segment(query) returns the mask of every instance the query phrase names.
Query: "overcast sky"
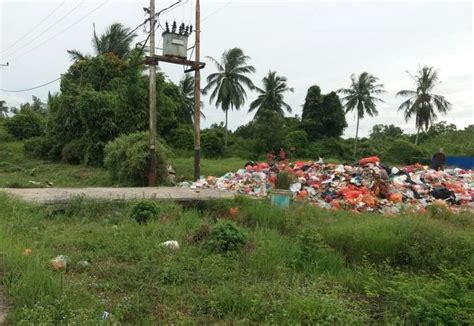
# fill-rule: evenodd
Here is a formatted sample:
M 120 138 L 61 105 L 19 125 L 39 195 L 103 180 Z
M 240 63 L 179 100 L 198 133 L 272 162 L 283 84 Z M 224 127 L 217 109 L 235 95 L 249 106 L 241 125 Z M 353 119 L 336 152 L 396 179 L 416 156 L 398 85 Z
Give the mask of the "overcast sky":
M 350 74 L 366 71 L 380 78 L 387 91 L 382 97 L 386 102 L 378 106 L 379 114 L 376 118 L 365 118 L 360 125 L 362 136 L 368 135 L 373 125 L 379 123 L 398 125 L 408 132 L 414 132 L 414 121 L 405 122 L 397 109 L 402 99 L 394 96 L 399 89 L 413 89 L 412 81 L 405 71 L 415 72 L 421 65 L 431 65 L 439 69 L 441 83 L 436 89 L 436 93 L 443 95 L 454 104 L 449 116 L 439 117 L 462 128 L 474 123 L 473 90 L 472 2 L 378 2 L 266 1 L 202 1 L 202 57 L 209 56 L 219 58 L 224 50 L 233 47 L 240 47 L 252 58 L 250 62 L 258 70 L 252 78 L 257 85 L 271 69 L 288 78 L 288 85 L 296 90 L 285 97 L 293 109 L 293 114 L 300 115 L 307 89 L 312 85 L 319 85 L 324 94 L 350 85 Z M 92 23 L 100 35 L 110 23 L 119 22 L 133 28 L 145 19 L 143 9 L 150 1 L 142 0 L 125 1 L 103 0 L 11 1 L 0 0 L 0 64 L 10 62 L 10 67 L 0 67 L 0 88 L 11 90 L 30 88 L 53 80 L 66 71 L 71 63 L 66 49 L 77 49 L 91 54 Z M 45 100 L 48 92 L 59 91 L 59 81 L 29 92 L 14 93 L 0 92 L 0 99 L 6 100 L 9 106 L 17 106 L 35 95 Z M 162 17 L 162 23 L 167 20 L 194 24 L 194 0 L 183 0 L 184 4 Z M 224 120 L 224 114 L 204 97 L 206 120 L 202 121 L 203 127 Z M 234 129 L 252 118 L 245 107 L 239 112 L 230 112 L 229 117 L 230 128 Z M 178 82 L 184 73 L 182 67 L 161 63 L 160 68 L 173 82 Z M 353 136 L 355 132 L 354 114 L 348 114 L 345 136 Z M 210 62 L 202 72 L 204 77 L 216 69 Z M 157 10 L 170 5 L 173 1 L 156 1 Z M 141 28 L 137 41 L 146 38 Z M 247 104 L 255 98 L 255 94 L 249 93 Z

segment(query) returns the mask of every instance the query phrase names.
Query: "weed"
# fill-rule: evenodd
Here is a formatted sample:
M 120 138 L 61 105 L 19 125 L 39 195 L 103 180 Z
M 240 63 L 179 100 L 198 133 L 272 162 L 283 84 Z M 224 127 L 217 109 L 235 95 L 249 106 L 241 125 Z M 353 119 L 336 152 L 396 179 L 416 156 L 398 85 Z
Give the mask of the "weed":
M 247 242 L 247 237 L 244 231 L 234 223 L 230 221 L 223 221 L 215 225 L 211 232 L 207 241 L 207 247 L 216 252 L 223 253 L 230 251 L 234 251 L 239 249 Z
M 132 211 L 130 217 L 140 224 L 144 224 L 148 222 L 148 221 L 152 219 L 156 219 L 159 214 L 160 214 L 160 210 L 158 206 L 153 202 L 147 202 L 143 201 L 138 203 L 133 206 Z

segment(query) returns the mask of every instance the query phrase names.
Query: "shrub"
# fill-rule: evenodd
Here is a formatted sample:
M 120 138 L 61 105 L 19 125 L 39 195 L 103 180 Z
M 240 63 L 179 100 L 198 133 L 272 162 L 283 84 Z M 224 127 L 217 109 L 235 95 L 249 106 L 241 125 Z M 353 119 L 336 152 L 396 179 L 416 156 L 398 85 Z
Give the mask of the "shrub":
M 44 131 L 45 123 L 45 118 L 40 114 L 31 110 L 23 110 L 11 118 L 6 121 L 6 127 L 8 132 L 14 137 L 20 140 L 42 135 Z
M 14 137 L 10 134 L 7 131 L 1 124 L 0 127 L 0 141 L 5 142 L 13 141 L 14 139 Z
M 51 150 L 53 146 L 53 141 L 49 138 L 42 136 L 34 137 L 29 139 L 24 142 L 24 148 L 25 152 L 33 157 L 43 159 L 48 159 L 48 155 Z
M 168 141 L 170 145 L 177 149 L 192 150 L 194 145 L 194 137 L 193 130 L 190 128 L 185 127 L 181 127 L 171 131 L 170 136 Z
M 202 133 L 201 144 L 202 152 L 203 156 L 210 158 L 215 158 L 223 155 L 224 151 L 224 142 L 222 137 L 219 137 L 218 133 L 214 131 L 207 131 Z
M 66 163 L 73 164 L 79 164 L 83 162 L 86 145 L 85 141 L 81 139 L 75 139 L 77 140 L 73 140 L 67 144 L 62 148 L 61 157 L 62 161 Z
M 105 144 L 102 142 L 98 142 L 94 143 L 88 144 L 85 150 L 84 159 L 84 163 L 89 166 L 102 166 L 104 162 L 104 152 Z
M 152 202 L 143 201 L 134 205 L 131 212 L 130 217 L 140 224 L 145 224 L 150 220 L 155 218 L 160 214 L 160 210 L 158 206 L 154 203 Z
M 393 142 L 385 153 L 383 159 L 393 163 L 400 163 L 411 164 L 419 162 L 423 162 L 423 158 L 429 162 L 430 155 L 422 148 L 404 140 L 395 140 Z
M 234 223 L 230 221 L 224 221 L 216 224 L 211 233 L 207 242 L 207 246 L 213 251 L 220 253 L 231 251 L 235 251 L 241 248 L 247 242 L 247 237 L 244 231 Z
M 309 144 L 308 149 L 308 155 L 312 158 L 316 158 L 320 157 L 325 158 L 335 158 L 343 160 L 347 160 L 351 159 L 352 154 L 352 150 L 347 146 L 343 140 L 335 138 L 326 138 Z
M 289 189 L 292 182 L 290 174 L 287 172 L 279 172 L 277 176 L 277 178 L 275 186 L 276 189 L 288 190 Z
M 147 184 L 148 166 L 149 159 L 148 136 L 148 132 L 139 132 L 121 136 L 109 143 L 105 147 L 105 154 L 104 165 L 110 172 L 113 182 L 124 184 L 143 186 Z M 166 149 L 164 145 L 157 141 L 156 146 L 157 176 L 158 183 L 166 183 L 168 180 L 167 163 L 165 153 Z
M 305 156 L 308 142 L 308 136 L 306 132 L 302 130 L 297 130 L 291 132 L 286 135 L 285 140 L 285 147 L 290 150 L 294 149 L 294 153 L 298 156 Z

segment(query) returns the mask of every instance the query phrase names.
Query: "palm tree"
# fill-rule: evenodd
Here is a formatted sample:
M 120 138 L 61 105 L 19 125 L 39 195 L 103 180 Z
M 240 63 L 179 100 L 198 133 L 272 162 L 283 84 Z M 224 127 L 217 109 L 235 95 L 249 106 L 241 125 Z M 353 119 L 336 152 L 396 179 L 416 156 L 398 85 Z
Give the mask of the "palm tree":
M 234 109 L 238 110 L 245 103 L 246 95 L 245 86 L 252 90 L 254 86 L 253 82 L 245 75 L 255 72 L 255 68 L 247 63 L 250 57 L 245 55 L 240 48 L 232 48 L 223 53 L 220 62 L 211 57 L 207 57 L 215 63 L 218 71 L 209 75 L 207 78 L 208 85 L 203 89 L 203 95 L 212 90 L 210 97 L 210 104 L 214 101 L 217 107 L 221 106 L 222 109 L 225 113 L 225 148 L 227 148 L 228 120 L 228 113 L 229 109 Z
M 256 111 L 254 118 L 260 116 L 266 109 L 277 113 L 283 117 L 285 109 L 290 114 L 292 111 L 291 107 L 283 100 L 284 93 L 289 92 L 293 92 L 293 88 L 289 88 L 287 85 L 287 78 L 283 76 L 278 76 L 275 71 L 269 71 L 268 75 L 263 78 L 264 89 L 255 87 L 256 91 L 261 94 L 250 105 L 248 112 Z
M 124 26 L 120 23 L 112 23 L 103 34 L 99 37 L 96 32 L 95 27 L 93 32 L 92 43 L 94 50 L 96 56 L 111 52 L 121 58 L 126 57 L 132 52 L 131 47 L 133 40 L 137 35 L 129 28 Z M 82 60 L 89 57 L 77 50 L 66 50 L 74 61 Z
M 437 120 L 437 116 L 434 109 L 443 114 L 446 114 L 451 108 L 451 103 L 446 100 L 444 96 L 433 94 L 431 93 L 436 85 L 438 84 L 438 72 L 432 67 L 425 66 L 419 70 L 415 76 L 409 75 L 414 81 L 416 86 L 416 90 L 402 90 L 397 93 L 397 96 L 410 97 L 402 103 L 398 109 L 400 111 L 404 111 L 405 120 L 407 121 L 413 116 L 415 116 L 415 123 L 417 131 L 415 141 L 415 145 L 418 145 L 419 134 L 420 130 L 426 129 Z
M 344 101 L 345 113 L 351 112 L 355 109 L 357 109 L 357 121 L 354 152 L 355 157 L 357 153 L 358 134 L 359 126 L 359 120 L 364 118 L 365 113 L 372 117 L 378 114 L 376 107 L 376 102 L 385 102 L 381 99 L 374 96 L 385 92 L 383 89 L 383 84 L 376 84 L 378 78 L 366 72 L 362 72 L 358 77 L 354 74 L 351 75 L 351 84 L 349 88 L 343 89 L 339 89 L 338 92 L 347 95 L 341 99 Z
M 189 74 L 185 74 L 183 78 L 179 81 L 179 91 L 184 100 L 184 107 L 185 111 L 186 119 L 189 123 L 192 123 L 194 115 L 194 77 Z M 200 114 L 202 118 L 206 118 L 201 109 Z M 201 108 L 203 107 L 203 103 L 201 101 Z
M 0 118 L 6 118 L 8 117 L 8 113 L 9 109 L 8 108 L 5 104 L 6 104 L 6 101 L 2 100 L 0 100 Z

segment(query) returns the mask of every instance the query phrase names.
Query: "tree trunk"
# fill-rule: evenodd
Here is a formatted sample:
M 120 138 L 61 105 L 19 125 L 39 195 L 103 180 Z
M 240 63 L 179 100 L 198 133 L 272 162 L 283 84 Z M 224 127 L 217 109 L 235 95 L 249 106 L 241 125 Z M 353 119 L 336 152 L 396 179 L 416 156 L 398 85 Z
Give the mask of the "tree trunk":
M 227 149 L 228 130 L 228 110 L 226 110 L 225 113 L 225 136 L 224 141 L 225 149 Z
M 354 154 L 354 158 L 356 158 L 357 153 L 358 137 L 359 121 L 359 113 L 357 113 L 357 119 L 356 134 L 355 139 Z
M 415 145 L 418 145 L 419 137 L 419 128 L 417 128 L 417 131 L 415 141 Z

